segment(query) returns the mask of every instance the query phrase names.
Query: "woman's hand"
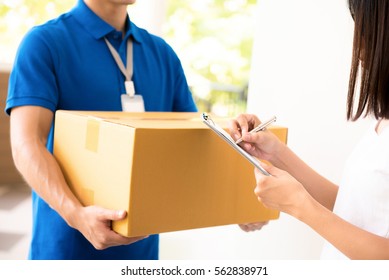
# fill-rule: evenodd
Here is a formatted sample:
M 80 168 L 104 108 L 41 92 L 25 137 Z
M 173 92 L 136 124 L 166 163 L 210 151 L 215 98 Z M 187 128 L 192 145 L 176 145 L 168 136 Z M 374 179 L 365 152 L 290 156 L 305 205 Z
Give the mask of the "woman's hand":
M 250 114 L 241 114 L 236 118 L 229 122 L 229 132 L 233 139 L 237 140 L 242 137 L 243 141 L 239 144 L 242 148 L 255 157 L 261 159 L 266 160 L 271 162 L 272 158 L 276 156 L 285 146 L 273 133 L 267 130 L 262 131 L 251 134 L 248 132 L 250 131 L 261 123 L 257 116 Z
M 286 213 L 298 218 L 304 214 L 305 206 L 313 199 L 306 190 L 303 185 L 288 173 L 287 172 L 270 165 L 262 164 L 265 170 L 272 174 L 271 176 L 265 176 L 257 169 L 255 169 L 255 175 L 257 184 L 254 192 L 260 202 L 266 207 L 278 210 Z

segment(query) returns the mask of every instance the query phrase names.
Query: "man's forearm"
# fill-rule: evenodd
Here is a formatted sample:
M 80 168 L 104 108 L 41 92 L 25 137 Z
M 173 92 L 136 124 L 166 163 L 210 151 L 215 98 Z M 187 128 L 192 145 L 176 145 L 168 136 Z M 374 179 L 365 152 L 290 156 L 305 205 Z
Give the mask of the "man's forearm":
M 13 147 L 13 154 L 16 167 L 30 187 L 56 211 L 71 225 L 71 213 L 75 211 L 78 207 L 82 207 L 80 203 L 69 188 L 65 180 L 61 170 L 57 162 L 54 157 L 39 140 L 29 140 Z

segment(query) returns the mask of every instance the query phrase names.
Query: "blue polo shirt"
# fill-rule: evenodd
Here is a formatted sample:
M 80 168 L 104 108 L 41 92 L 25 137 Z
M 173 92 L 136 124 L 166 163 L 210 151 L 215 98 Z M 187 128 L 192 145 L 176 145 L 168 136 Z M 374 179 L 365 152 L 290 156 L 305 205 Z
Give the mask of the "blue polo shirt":
M 131 36 L 133 40 L 133 77 L 136 93 L 143 96 L 146 111 L 161 111 L 193 112 L 197 110 L 190 91 L 179 59 L 170 46 L 162 39 L 150 34 L 127 19 L 127 31 L 124 37 L 87 7 L 83 1 L 79 0 L 77 5 L 70 11 L 53 20 L 32 29 L 21 42 L 9 80 L 9 90 L 5 110 L 9 115 L 13 107 L 27 105 L 42 106 L 53 111 L 60 110 L 121 111 L 121 95 L 125 92 L 124 77 L 112 56 L 104 40 L 105 36 L 117 50 L 124 61 L 126 61 L 126 41 Z M 30 259 L 158 259 L 158 234 L 141 241 L 127 246 L 118 246 L 103 250 L 97 250 L 76 230 L 72 228 L 33 191 L 33 222 L 32 239 L 29 256 Z M 52 152 L 53 128 L 49 134 L 48 149 Z

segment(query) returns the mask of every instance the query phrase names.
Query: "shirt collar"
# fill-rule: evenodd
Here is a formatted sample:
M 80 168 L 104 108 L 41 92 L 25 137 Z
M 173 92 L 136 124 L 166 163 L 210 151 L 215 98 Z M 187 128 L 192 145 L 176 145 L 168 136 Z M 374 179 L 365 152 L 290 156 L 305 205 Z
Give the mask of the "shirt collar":
M 83 0 L 78 0 L 78 4 L 74 7 L 72 11 L 70 12 L 74 17 L 86 30 L 89 33 L 96 39 L 100 39 L 104 37 L 115 30 L 113 27 L 99 17 L 85 4 Z M 127 23 L 128 29 L 125 36 L 126 40 L 130 36 L 132 36 L 134 40 L 140 43 L 142 42 L 141 37 L 135 24 L 131 22 L 129 17 L 127 15 Z

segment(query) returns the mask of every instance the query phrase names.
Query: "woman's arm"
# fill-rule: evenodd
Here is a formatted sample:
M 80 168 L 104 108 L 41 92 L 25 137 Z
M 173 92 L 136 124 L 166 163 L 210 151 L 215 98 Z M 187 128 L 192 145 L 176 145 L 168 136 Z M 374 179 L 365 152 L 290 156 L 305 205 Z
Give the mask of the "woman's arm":
M 311 196 L 298 180 L 294 178 L 288 173 L 273 166 L 265 166 L 263 167 L 274 176 L 265 176 L 258 170 L 255 171 L 257 182 L 257 186 L 255 192 L 261 202 L 266 206 L 286 213 L 298 219 L 308 225 L 345 255 L 351 259 L 389 259 L 389 239 L 376 235 L 355 226 L 344 220 L 325 207 Z
M 310 167 L 302 160 L 289 148 L 284 144 L 277 154 L 275 154 L 271 161 L 272 164 L 277 167 L 288 172 L 303 185 L 310 195 L 321 204 L 328 209 L 332 211 L 334 205 L 338 190 L 338 186 L 328 180 L 319 174 Z
M 235 140 L 242 137 L 243 141 L 240 146 L 255 157 L 269 162 L 275 166 L 288 172 L 298 180 L 316 200 L 332 211 L 338 190 L 338 186 L 329 181 L 317 173 L 298 157 L 287 145 L 282 142 L 271 132 L 267 130 L 258 132 L 253 134 L 247 133 L 261 122 L 258 117 L 252 114 L 241 114 L 235 119 L 230 121 L 229 126 L 230 133 Z

